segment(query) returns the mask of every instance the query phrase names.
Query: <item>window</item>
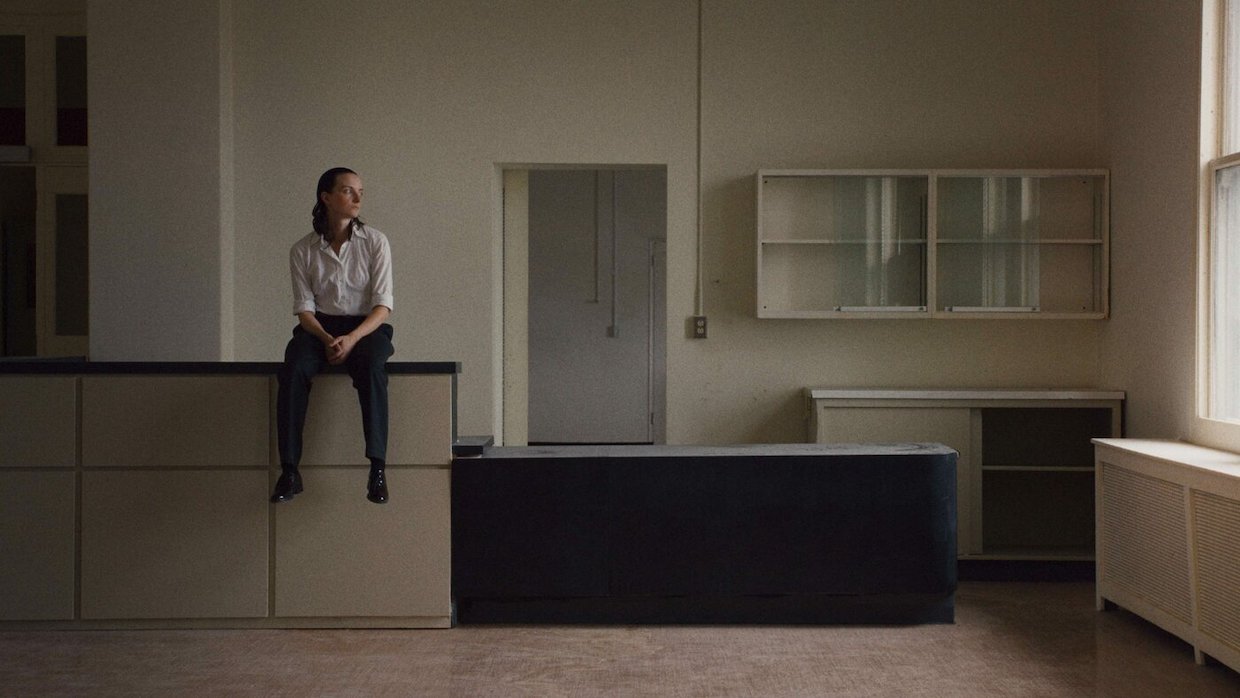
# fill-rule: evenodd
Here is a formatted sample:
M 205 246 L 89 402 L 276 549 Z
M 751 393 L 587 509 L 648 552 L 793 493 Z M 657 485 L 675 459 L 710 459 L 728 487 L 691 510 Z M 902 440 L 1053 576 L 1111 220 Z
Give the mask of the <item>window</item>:
M 1218 20 L 1220 66 L 1217 132 L 1219 137 L 1208 168 L 1211 208 L 1201 267 L 1205 275 L 1202 347 L 1204 351 L 1204 416 L 1210 419 L 1240 423 L 1240 0 L 1222 0 Z
M 1212 166 L 1214 201 L 1210 239 L 1208 278 L 1209 286 L 1207 345 L 1207 418 L 1240 421 L 1240 157 L 1219 158 Z

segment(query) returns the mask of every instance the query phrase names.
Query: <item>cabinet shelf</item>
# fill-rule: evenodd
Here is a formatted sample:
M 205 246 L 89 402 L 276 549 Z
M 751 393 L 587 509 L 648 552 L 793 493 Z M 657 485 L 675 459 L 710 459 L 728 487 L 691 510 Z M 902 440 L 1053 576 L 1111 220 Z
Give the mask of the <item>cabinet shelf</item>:
M 862 310 L 854 308 L 847 309 L 813 310 L 764 310 L 763 317 L 769 319 L 819 319 L 826 318 L 849 319 L 872 319 L 918 317 L 925 318 L 929 317 L 929 311 L 923 306 L 901 307 L 887 307 Z
M 757 313 L 760 318 L 838 318 L 859 316 L 836 310 L 849 307 L 924 306 L 927 310 L 907 313 L 883 312 L 875 317 L 962 319 L 1103 319 L 1109 314 L 1109 179 L 1106 170 L 762 170 L 757 173 Z

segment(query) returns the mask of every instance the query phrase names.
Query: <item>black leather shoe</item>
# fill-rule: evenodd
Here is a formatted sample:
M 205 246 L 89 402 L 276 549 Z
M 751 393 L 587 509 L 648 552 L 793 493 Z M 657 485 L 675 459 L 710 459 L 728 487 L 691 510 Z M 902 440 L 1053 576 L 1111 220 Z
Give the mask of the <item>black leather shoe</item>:
M 302 477 L 296 469 L 288 471 L 284 471 L 277 480 L 273 493 L 270 499 L 271 503 L 276 503 L 289 501 L 293 499 L 295 495 L 303 491 Z
M 381 504 L 388 502 L 388 491 L 384 469 L 371 470 L 368 480 L 367 489 L 368 489 L 367 498 L 370 502 Z

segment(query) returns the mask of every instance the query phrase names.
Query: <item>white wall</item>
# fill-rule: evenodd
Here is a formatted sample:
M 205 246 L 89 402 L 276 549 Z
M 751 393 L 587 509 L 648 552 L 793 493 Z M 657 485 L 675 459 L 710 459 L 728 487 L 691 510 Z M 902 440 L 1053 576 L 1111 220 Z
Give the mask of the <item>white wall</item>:
M 496 165 L 506 163 L 641 163 L 668 166 L 668 442 L 796 441 L 805 437 L 800 389 L 806 386 L 1098 386 L 1105 323 L 1002 321 L 757 321 L 754 316 L 754 213 L 752 173 L 762 167 L 1107 167 L 1103 144 L 1100 48 L 1103 0 L 878 0 L 867 2 L 708 0 L 704 6 L 702 78 L 705 300 L 712 338 L 687 340 L 684 321 L 695 309 L 697 3 L 689 1 L 592 2 L 380 1 L 363 4 L 237 0 L 232 4 L 232 65 L 217 21 L 228 1 L 196 0 L 165 10 L 161 4 L 91 3 L 93 226 L 94 239 L 115 239 L 92 258 L 92 350 L 101 358 L 193 358 L 225 332 L 194 325 L 198 317 L 224 318 L 219 285 L 234 271 L 235 358 L 277 360 L 290 327 L 286 248 L 306 231 L 315 178 L 325 168 L 342 163 L 363 173 L 368 198 L 363 217 L 390 235 L 396 257 L 396 360 L 462 360 L 461 433 L 493 432 L 493 307 Z M 219 101 L 220 80 L 234 72 L 235 264 L 212 263 L 211 253 L 226 245 L 216 204 L 230 182 L 219 152 L 229 118 Z M 158 322 L 138 323 L 143 306 L 124 306 L 140 290 L 194 299 L 185 314 L 166 312 L 162 301 L 145 303 Z M 146 270 L 124 255 L 132 239 L 157 262 Z
M 617 3 L 473 2 L 377 2 L 343 8 L 338 2 L 236 3 L 237 358 L 278 359 L 291 324 L 286 263 L 288 245 L 307 230 L 315 180 L 325 168 L 342 163 L 362 173 L 368 198 L 362 216 L 390 236 L 395 257 L 396 295 L 393 318 L 397 360 L 461 360 L 460 433 L 493 433 L 492 301 L 495 167 L 500 163 L 666 163 L 670 183 L 668 229 L 680 259 L 691 255 L 693 218 L 695 4 L 657 0 Z M 682 268 L 669 278 L 679 318 L 691 312 L 692 267 Z
M 1197 0 L 1169 0 L 1132 3 L 1125 0 L 1109 0 L 1104 25 L 1104 142 L 1112 173 L 1112 319 L 1105 325 L 1103 383 L 1127 390 L 1126 420 L 1129 437 L 1188 437 L 1194 409 L 1195 323 L 1195 256 L 1197 231 L 1198 135 L 1201 40 L 1201 6 Z
M 671 367 L 679 389 L 669 388 L 669 414 L 676 438 L 684 442 L 791 441 L 805 438 L 803 387 L 907 387 L 1089 386 L 1098 384 L 1100 323 L 1007 321 L 804 321 L 755 319 L 755 225 L 753 173 L 760 168 L 1105 167 L 1101 149 L 1098 45 L 1099 13 L 1096 3 L 944 0 L 933 2 L 803 2 L 707 2 L 705 15 L 704 138 L 706 308 L 712 338 L 683 346 Z
M 231 309 L 222 304 L 231 263 L 220 254 L 229 234 L 220 199 L 228 195 L 228 174 L 222 168 L 221 146 L 228 140 L 221 121 L 228 110 L 221 88 L 228 66 L 221 61 L 223 27 L 227 14 L 225 0 L 168 3 L 154 0 L 88 3 L 88 73 L 90 121 L 90 358 L 97 360 L 217 360 L 231 357 Z

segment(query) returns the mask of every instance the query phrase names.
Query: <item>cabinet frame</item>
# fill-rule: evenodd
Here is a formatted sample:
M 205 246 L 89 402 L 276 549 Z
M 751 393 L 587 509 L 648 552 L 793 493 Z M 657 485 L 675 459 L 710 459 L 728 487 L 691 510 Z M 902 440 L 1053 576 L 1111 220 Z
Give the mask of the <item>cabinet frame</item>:
M 1106 319 L 1109 315 L 1109 171 L 1102 169 L 760 169 L 755 176 L 756 206 L 756 313 L 758 318 L 809 319 L 988 319 L 1001 320 L 1040 319 Z M 1093 250 L 1089 279 L 1080 279 L 1080 274 L 1070 273 L 1084 287 L 1092 287 L 1091 307 L 1077 311 L 1043 310 L 1039 307 L 998 306 L 948 307 L 939 282 L 941 254 L 945 246 L 960 246 L 963 240 L 943 238 L 939 235 L 940 184 L 942 180 L 968 178 L 1064 179 L 1078 177 L 1098 179 L 1093 205 L 1093 230 L 1079 238 L 1040 238 L 1019 244 L 1036 246 L 1038 250 L 1084 248 Z M 831 178 L 909 178 L 925 180 L 926 199 L 923 210 L 924 238 L 918 239 L 883 238 L 879 240 L 786 237 L 768 228 L 768 215 L 773 211 L 768 188 L 772 178 L 813 180 Z M 837 305 L 833 308 L 780 307 L 774 299 L 776 291 L 796 292 L 797 282 L 788 271 L 781 280 L 773 267 L 779 264 L 779 257 L 805 257 L 809 250 L 824 250 L 836 245 L 906 243 L 924 244 L 920 274 L 919 303 L 909 305 L 859 306 Z M 1018 244 L 1013 240 L 986 240 L 979 238 L 974 244 L 981 246 Z M 883 199 L 879 206 L 891 206 L 898 210 L 899 202 Z M 823 274 L 817 276 L 838 282 L 839 277 Z M 903 294 L 912 295 L 914 291 L 902 287 Z M 874 280 L 860 274 L 867 285 Z

